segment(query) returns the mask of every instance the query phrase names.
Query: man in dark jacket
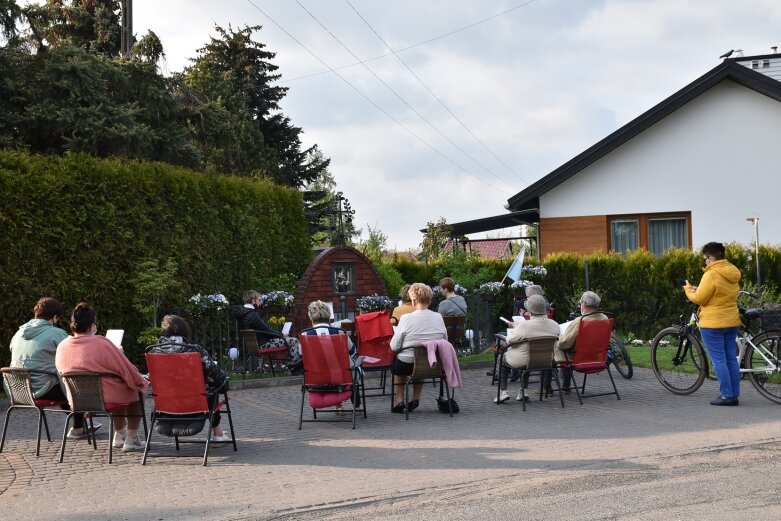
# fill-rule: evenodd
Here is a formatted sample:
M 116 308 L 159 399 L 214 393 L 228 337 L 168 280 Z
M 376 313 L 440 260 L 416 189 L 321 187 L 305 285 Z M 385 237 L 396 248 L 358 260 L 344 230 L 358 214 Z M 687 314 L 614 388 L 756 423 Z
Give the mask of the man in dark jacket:
M 237 321 L 239 329 L 250 329 L 255 330 L 258 344 L 262 348 L 269 348 L 286 346 L 289 350 L 289 359 L 293 360 L 300 357 L 299 352 L 299 343 L 297 339 L 293 338 L 285 338 L 282 334 L 271 327 L 267 324 L 263 320 L 257 310 L 260 305 L 260 295 L 257 291 L 249 290 L 244 293 L 243 299 L 244 301 L 244 306 L 233 309 Z

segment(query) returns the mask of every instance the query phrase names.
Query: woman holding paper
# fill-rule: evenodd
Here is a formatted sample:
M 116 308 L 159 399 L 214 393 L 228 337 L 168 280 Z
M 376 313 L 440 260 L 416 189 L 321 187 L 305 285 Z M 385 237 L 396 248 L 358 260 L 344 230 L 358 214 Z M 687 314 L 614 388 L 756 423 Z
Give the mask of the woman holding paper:
M 144 446 L 138 436 L 141 410 L 139 393 L 146 389 L 147 383 L 137 369 L 113 343 L 104 337 L 97 335 L 96 311 L 89 304 L 82 302 L 77 305 L 71 316 L 70 328 L 73 336 L 68 337 L 59 344 L 54 362 L 59 373 L 78 372 L 98 372 L 111 373 L 116 376 L 102 378 L 102 389 L 105 402 L 113 404 L 125 404 L 116 414 L 128 414 L 130 417 L 114 416 L 114 446 L 122 448 L 125 452 L 142 450 Z

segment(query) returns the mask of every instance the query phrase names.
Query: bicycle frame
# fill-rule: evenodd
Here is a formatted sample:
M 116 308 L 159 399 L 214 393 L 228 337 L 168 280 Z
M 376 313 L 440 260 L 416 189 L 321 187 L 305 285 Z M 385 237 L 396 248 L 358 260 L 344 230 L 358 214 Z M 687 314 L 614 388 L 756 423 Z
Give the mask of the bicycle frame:
M 774 360 L 774 355 L 762 345 L 757 345 L 752 342 L 753 338 L 758 335 L 750 335 L 748 329 L 741 328 L 739 339 L 743 340 L 743 343 L 739 343 L 739 350 L 738 359 L 741 363 L 740 373 L 770 373 L 781 370 L 778 360 Z M 765 362 L 766 366 L 759 368 L 753 369 L 749 367 L 742 367 L 748 365 L 745 356 L 748 351 L 746 348 L 746 343 L 752 346 L 754 352 L 758 353 Z
M 761 345 L 757 345 L 752 341 L 757 335 L 765 332 L 753 334 L 748 326 L 748 322 L 756 318 L 755 316 L 750 316 L 746 314 L 746 310 L 741 309 L 741 323 L 736 340 L 737 353 L 736 357 L 739 363 L 741 373 L 770 373 L 780 370 L 779 361 L 773 359 L 775 358 L 771 352 Z M 675 360 L 678 364 L 688 352 L 681 353 L 680 350 L 683 346 L 685 337 L 687 333 L 691 333 L 699 338 L 702 345 L 704 346 L 699 330 L 698 316 L 695 310 L 688 322 L 684 322 L 684 315 L 680 316 L 681 324 L 680 335 L 681 339 Z M 744 359 L 748 351 L 747 347 L 749 344 L 757 354 L 758 353 L 767 366 L 759 368 L 744 367 L 748 364 Z M 708 360 L 708 356 L 707 349 L 705 349 L 706 361 Z M 706 376 L 709 372 L 709 368 L 706 366 Z M 688 351 L 689 347 L 687 344 L 686 348 Z

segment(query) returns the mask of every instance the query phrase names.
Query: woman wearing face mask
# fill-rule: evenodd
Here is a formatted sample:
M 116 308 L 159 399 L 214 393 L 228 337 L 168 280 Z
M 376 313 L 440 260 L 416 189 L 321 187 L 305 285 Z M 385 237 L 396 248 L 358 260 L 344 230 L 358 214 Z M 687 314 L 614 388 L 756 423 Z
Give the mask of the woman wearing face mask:
M 78 372 L 94 372 L 111 373 L 116 376 L 102 378 L 102 391 L 105 402 L 113 406 L 122 405 L 115 409 L 114 424 L 115 430 L 113 444 L 125 452 L 142 450 L 144 446 L 138 437 L 141 409 L 139 401 L 139 392 L 146 389 L 147 383 L 137 369 L 113 343 L 104 337 L 97 335 L 96 311 L 89 304 L 82 302 L 77 305 L 72 314 L 70 326 L 73 336 L 68 337 L 59 344 L 55 360 L 56 367 L 59 373 Z M 132 415 L 125 419 L 122 414 Z

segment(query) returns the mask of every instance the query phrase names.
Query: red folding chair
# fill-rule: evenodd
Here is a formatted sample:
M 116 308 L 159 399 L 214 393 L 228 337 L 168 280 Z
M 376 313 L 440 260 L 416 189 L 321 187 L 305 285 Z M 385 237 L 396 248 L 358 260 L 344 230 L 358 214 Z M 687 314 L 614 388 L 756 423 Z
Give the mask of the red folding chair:
M 2 437 L 0 441 L 0 453 L 2 453 L 6 436 L 11 411 L 15 409 L 26 408 L 36 409 L 38 413 L 37 442 L 35 455 L 40 456 L 41 427 L 44 426 L 48 442 L 52 441 L 45 412 L 61 412 L 70 413 L 68 409 L 61 410 L 60 406 L 67 405 L 67 400 L 50 400 L 34 398 L 31 381 L 34 375 L 41 374 L 56 376 L 54 372 L 21 368 L 13 368 L 5 367 L 0 369 L 6 384 L 10 405 L 6 412 L 3 426 Z
M 244 346 L 245 354 L 245 370 L 252 371 L 259 367 L 261 373 L 264 371 L 265 365 L 268 365 L 272 373 L 272 377 L 276 377 L 276 372 L 275 367 L 283 368 L 287 366 L 289 349 L 286 342 L 284 346 L 263 348 L 259 343 L 257 339 L 257 335 L 258 331 L 251 329 L 242 329 L 240 333 Z M 283 374 L 287 369 L 282 369 Z
M 172 423 L 171 434 L 174 438 L 177 452 L 181 443 L 205 443 L 203 466 L 207 465 L 209 450 L 212 443 L 232 443 L 234 452 L 237 448 L 228 395 L 226 388 L 227 383 L 210 395 L 206 390 L 200 354 L 196 352 L 180 353 L 153 353 L 147 352 L 145 356 L 152 386 L 152 396 L 154 400 L 154 407 L 151 417 L 152 421 L 147 437 L 142 463 L 145 464 L 151 444 L 152 434 L 155 429 L 155 423 L 162 421 Z M 213 442 L 211 438 L 215 413 L 224 407 L 229 423 L 231 440 L 222 442 Z M 179 440 L 183 436 L 187 437 L 196 435 L 202 431 L 207 422 L 208 428 L 205 440 Z M 222 402 L 218 399 L 222 394 Z
M 602 396 L 615 394 L 618 400 L 621 399 L 610 370 L 610 365 L 607 360 L 607 353 L 614 324 L 614 319 L 610 319 L 590 320 L 581 320 L 578 328 L 578 332 L 575 343 L 575 353 L 572 360 L 558 363 L 558 366 L 570 371 L 583 374 L 583 385 L 579 388 L 573 374 L 573 384 L 580 403 L 582 405 L 582 397 Z M 585 395 L 586 378 L 590 374 L 599 374 L 606 369 L 614 391 L 612 392 Z
M 393 335 L 393 331 L 388 310 L 363 314 L 355 316 L 355 321 L 358 343 L 357 347 L 359 355 L 373 359 L 378 361 L 371 361 L 364 360 L 362 366 L 365 372 L 380 372 L 380 382 L 378 386 L 365 388 L 368 390 L 381 390 L 381 392 L 368 395 L 369 396 L 382 396 L 386 394 L 387 372 L 390 370 L 394 355 L 390 347 L 390 341 Z
M 347 335 L 343 334 L 310 335 L 305 329 L 299 336 L 303 362 L 303 379 L 299 423 L 299 431 L 303 422 L 329 421 L 338 422 L 351 422 L 354 430 L 356 412 L 361 411 L 366 419 L 365 395 L 363 397 L 361 377 L 359 368 L 351 368 Z M 342 409 L 335 409 L 336 405 L 349 400 L 352 402 L 351 419 L 317 419 L 317 412 L 340 413 Z M 302 418 L 306 396 L 313 412 L 313 418 L 306 420 Z

